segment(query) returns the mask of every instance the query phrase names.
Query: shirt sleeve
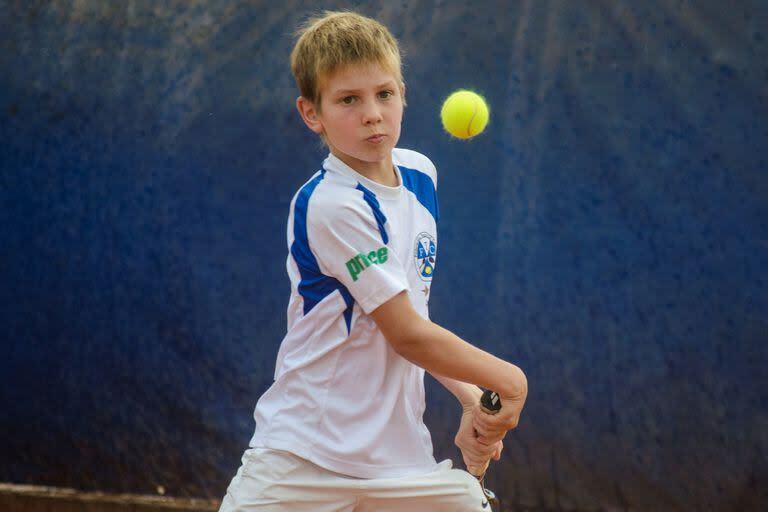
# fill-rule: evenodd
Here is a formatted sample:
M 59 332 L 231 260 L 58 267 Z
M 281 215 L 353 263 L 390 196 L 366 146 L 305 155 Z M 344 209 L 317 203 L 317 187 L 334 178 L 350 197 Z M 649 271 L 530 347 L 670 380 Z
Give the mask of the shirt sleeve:
M 310 215 L 307 226 L 309 245 L 323 273 L 338 280 L 347 288 L 354 299 L 367 314 L 402 291 L 408 289 L 407 280 L 403 266 L 396 255 L 384 241 L 382 229 L 386 229 L 386 223 L 380 228 L 369 205 L 361 199 L 358 203 L 335 205 L 317 205 L 317 211 Z

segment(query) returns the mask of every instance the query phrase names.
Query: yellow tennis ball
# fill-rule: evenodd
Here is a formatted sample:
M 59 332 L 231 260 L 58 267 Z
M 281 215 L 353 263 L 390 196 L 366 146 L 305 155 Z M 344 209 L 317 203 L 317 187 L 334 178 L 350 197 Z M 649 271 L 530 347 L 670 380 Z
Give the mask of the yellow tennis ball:
M 468 139 L 477 135 L 485 129 L 489 119 L 489 108 L 482 96 L 468 90 L 458 90 L 450 95 L 443 104 L 441 111 L 441 117 L 443 126 L 447 132 L 460 139 Z

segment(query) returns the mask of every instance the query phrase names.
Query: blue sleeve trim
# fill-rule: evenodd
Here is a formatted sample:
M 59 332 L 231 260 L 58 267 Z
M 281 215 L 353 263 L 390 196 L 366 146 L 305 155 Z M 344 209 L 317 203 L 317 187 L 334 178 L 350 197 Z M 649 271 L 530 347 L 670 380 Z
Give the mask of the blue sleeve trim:
M 381 210 L 380 205 L 374 193 L 359 183 L 358 184 L 357 189 L 363 192 L 363 198 L 371 208 L 376 221 L 384 244 L 388 245 L 388 235 L 385 226 L 387 221 L 386 217 Z
M 436 222 L 439 220 L 439 208 L 435 185 L 430 176 L 420 171 L 402 166 L 398 166 L 403 180 L 403 185 L 415 195 L 417 199 L 431 214 Z
M 354 300 L 352 296 L 344 285 L 336 279 L 325 275 L 321 272 L 316 259 L 309 246 L 307 230 L 307 214 L 308 206 L 311 195 L 325 176 L 325 169 L 303 187 L 297 196 L 294 206 L 294 241 L 290 248 L 290 252 L 299 269 L 301 280 L 298 286 L 298 291 L 304 300 L 304 315 L 308 314 L 315 306 L 334 291 L 339 290 L 347 306 L 344 316 L 349 334 L 351 327 L 351 323 Z

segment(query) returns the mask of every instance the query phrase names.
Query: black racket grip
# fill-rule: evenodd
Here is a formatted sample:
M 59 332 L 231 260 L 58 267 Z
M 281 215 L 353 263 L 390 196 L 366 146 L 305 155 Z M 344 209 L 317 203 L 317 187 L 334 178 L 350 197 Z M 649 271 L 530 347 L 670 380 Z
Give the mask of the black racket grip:
M 499 396 L 496 392 L 489 390 L 485 390 L 482 395 L 480 401 L 481 406 L 486 413 L 491 414 L 496 414 L 501 408 L 501 401 Z

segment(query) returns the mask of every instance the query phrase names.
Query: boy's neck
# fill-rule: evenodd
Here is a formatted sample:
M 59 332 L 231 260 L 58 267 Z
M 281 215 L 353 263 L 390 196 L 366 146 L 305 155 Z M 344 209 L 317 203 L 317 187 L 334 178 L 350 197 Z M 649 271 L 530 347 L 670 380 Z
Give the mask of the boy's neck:
M 394 187 L 400 186 L 394 166 L 391 155 L 388 155 L 384 160 L 375 162 L 366 162 L 336 151 L 331 147 L 331 153 L 355 171 L 370 180 L 385 186 Z

